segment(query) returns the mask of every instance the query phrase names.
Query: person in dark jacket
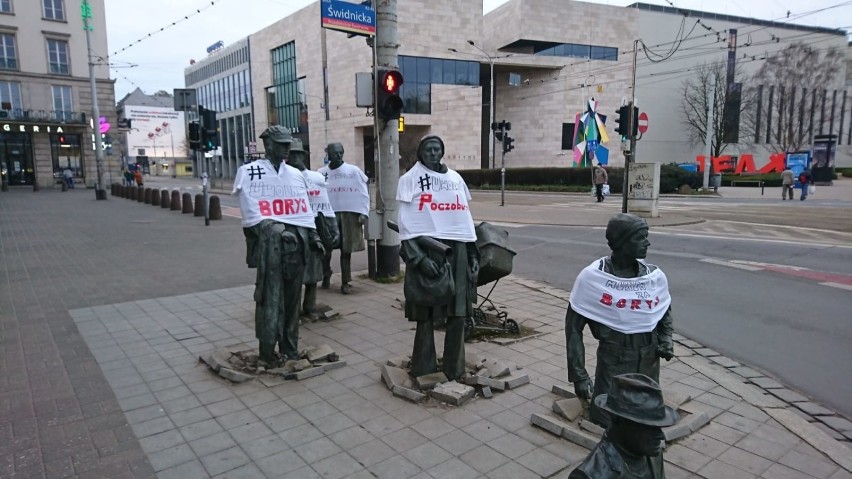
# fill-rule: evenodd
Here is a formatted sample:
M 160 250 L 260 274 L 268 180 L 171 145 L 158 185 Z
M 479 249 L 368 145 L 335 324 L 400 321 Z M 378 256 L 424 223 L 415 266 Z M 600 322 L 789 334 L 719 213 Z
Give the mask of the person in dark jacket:
M 590 419 L 605 428 L 610 424 L 606 413 L 597 407 L 593 399 L 608 391 L 613 376 L 626 373 L 641 373 L 659 382 L 660 357 L 670 360 L 673 356 L 671 300 L 666 276 L 659 268 L 644 261 L 648 247 L 648 225 L 643 219 L 631 214 L 618 213 L 609 220 L 606 230 L 606 238 L 612 251 L 611 256 L 598 259 L 581 271 L 573 285 L 565 320 L 568 378 L 579 398 L 590 402 Z M 583 343 L 583 330 L 587 324 L 598 342 L 595 380 L 593 384 L 585 368 L 585 347 Z
M 801 186 L 801 193 L 800 200 L 803 201 L 806 199 L 809 193 L 809 186 L 814 184 L 812 176 L 810 170 L 806 167 L 800 174 L 798 178 L 799 182 Z
M 645 375 L 633 373 L 614 376 L 609 393 L 598 396 L 595 401 L 599 408 L 607 411 L 612 418 L 612 423 L 594 449 L 579 466 L 570 473 L 569 479 L 623 479 L 646 478 L 665 479 L 662 449 L 664 438 L 662 428 L 675 424 L 679 418 L 675 410 L 665 405 L 661 389 L 657 382 Z

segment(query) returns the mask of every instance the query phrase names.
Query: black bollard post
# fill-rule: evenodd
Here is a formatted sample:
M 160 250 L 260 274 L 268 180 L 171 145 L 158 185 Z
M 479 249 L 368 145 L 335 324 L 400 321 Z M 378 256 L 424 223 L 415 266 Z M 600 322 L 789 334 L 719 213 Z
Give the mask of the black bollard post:
M 152 192 L 151 205 L 154 206 L 159 206 L 160 204 L 161 194 L 160 196 L 160 191 L 156 189 L 155 188 Z
M 203 194 L 196 194 L 195 197 L 194 212 L 194 216 L 199 217 L 204 216 L 203 203 L 203 198 L 204 198 Z
M 171 198 L 170 211 L 181 211 L 181 196 L 179 190 L 173 190 L 171 193 Z
M 161 190 L 161 195 L 160 204 L 161 208 L 169 209 L 170 205 L 170 200 L 169 191 L 167 190 Z
M 222 220 L 222 215 L 220 201 L 219 197 L 216 195 L 212 195 L 214 196 L 210 196 L 210 203 L 209 207 L 210 209 L 209 214 L 211 220 Z
M 145 202 L 144 201 L 144 195 L 145 189 L 143 186 L 139 186 L 137 190 L 137 201 L 141 203 Z
M 182 213 L 189 214 L 193 213 L 193 209 L 192 196 L 190 193 L 183 193 L 182 198 Z

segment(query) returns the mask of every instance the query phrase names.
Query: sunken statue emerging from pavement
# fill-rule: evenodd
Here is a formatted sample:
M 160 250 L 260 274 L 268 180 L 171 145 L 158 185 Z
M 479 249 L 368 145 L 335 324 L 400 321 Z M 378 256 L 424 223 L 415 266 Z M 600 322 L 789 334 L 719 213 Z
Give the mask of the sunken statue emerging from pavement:
M 470 194 L 464 181 L 458 173 L 441 163 L 445 150 L 443 141 L 438 136 L 427 136 L 420 141 L 417 152 L 418 162 L 399 179 L 397 197 L 399 204 L 399 228 L 401 243 L 400 254 L 406 265 L 404 290 L 405 294 L 405 315 L 411 321 L 417 321 L 410 374 L 415 377 L 438 371 L 434 334 L 434 323 L 447 319 L 442 370 L 450 381 L 462 376 L 465 370 L 464 329 L 465 319 L 471 315 L 476 293 L 479 258 L 473 221 L 469 207 Z
M 616 376 L 612 378 L 610 391 L 595 398 L 595 404 L 610 415 L 612 424 L 606 431 L 600 441 L 586 459 L 568 475 L 570 479 L 617 479 L 650 478 L 665 479 L 662 449 L 664 437 L 662 428 L 676 423 L 679 417 L 673 409 L 665 405 L 661 389 L 657 382 L 642 374 L 631 373 Z
M 261 134 L 267 157 L 241 166 L 237 173 L 232 194 L 239 194 L 242 220 L 247 247 L 247 265 L 258 268 L 254 298 L 256 302 L 255 321 L 256 336 L 259 341 L 258 366 L 273 367 L 278 363 L 274 350 L 277 343 L 282 361 L 298 360 L 299 301 L 305 265 L 312 249 L 321 252 L 323 247 L 315 228 L 314 216 L 309 203 L 307 181 L 297 169 L 282 163 L 287 157 L 292 138 L 291 134 L 283 127 L 274 124 Z
M 641 373 L 659 382 L 660 358 L 670 360 L 673 356 L 671 299 L 666 276 L 661 269 L 644 261 L 648 247 L 648 224 L 641 218 L 630 214 L 618 213 L 609 220 L 606 230 L 606 236 L 612 255 L 598 259 L 581 271 L 573 286 L 565 319 L 568 377 L 580 399 L 591 401 L 590 415 L 593 422 L 605 427 L 610 424 L 608 415 L 599 408 L 593 399 L 609 391 L 613 376 L 628 373 Z M 585 368 L 585 349 L 583 341 L 583 329 L 587 324 L 598 342 L 595 380 L 593 384 Z
M 357 166 L 343 162 L 344 149 L 341 143 L 330 143 L 327 147 L 329 164 L 319 169 L 319 173 L 323 174 L 327 180 L 329 200 L 337 218 L 340 240 L 341 294 L 351 294 L 351 253 L 365 250 L 363 227 L 367 220 L 370 206 L 367 176 Z M 326 250 L 324 264 L 323 290 L 330 286 L 330 278 L 332 274 L 331 261 L 332 250 Z
M 307 154 L 300 139 L 294 138 L 291 144 L 287 160 L 287 164 L 299 170 L 305 178 L 308 184 L 308 195 L 311 208 L 315 216 L 316 229 L 326 252 L 336 248 L 340 239 L 337 221 L 328 196 L 326 179 L 321 173 L 309 170 L 305 164 Z M 313 319 L 317 318 L 316 302 L 317 292 L 317 283 L 323 280 L 323 268 L 325 252 L 317 250 L 310 255 L 304 271 L 304 293 L 302 303 L 303 314 Z

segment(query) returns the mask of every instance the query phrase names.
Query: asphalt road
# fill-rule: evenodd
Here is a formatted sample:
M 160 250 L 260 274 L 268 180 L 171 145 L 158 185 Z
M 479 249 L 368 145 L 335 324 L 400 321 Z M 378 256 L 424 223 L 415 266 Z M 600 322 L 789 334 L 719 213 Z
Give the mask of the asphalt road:
M 769 373 L 808 396 L 847 415 L 852 417 L 852 383 L 844 379 L 852 376 L 852 324 L 849 320 L 852 307 L 852 291 L 818 284 L 846 274 L 852 288 L 852 247 L 771 242 L 758 239 L 734 242 L 725 239 L 684 236 L 651 230 L 649 261 L 660 266 L 668 276 L 673 299 L 675 330 L 730 357 Z M 513 273 L 547 282 L 564 289 L 570 289 L 578 272 L 593 260 L 609 253 L 602 228 L 524 226 L 510 229 L 511 244 L 519 250 Z M 759 270 L 747 270 L 761 265 L 728 262 L 732 260 L 756 262 L 807 269 L 796 269 L 772 266 Z

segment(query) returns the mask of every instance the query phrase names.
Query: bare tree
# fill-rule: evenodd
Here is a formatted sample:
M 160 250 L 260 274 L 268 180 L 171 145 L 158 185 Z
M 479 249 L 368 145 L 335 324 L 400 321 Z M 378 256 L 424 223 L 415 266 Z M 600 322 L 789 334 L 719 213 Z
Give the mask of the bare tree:
M 710 86 L 709 81 L 711 73 L 715 75 L 715 94 L 712 101 L 713 115 L 713 134 L 711 140 L 711 154 L 715 157 L 721 156 L 724 151 L 730 144 L 725 141 L 725 118 L 724 114 L 726 93 L 726 65 L 723 61 L 701 64 L 697 69 L 695 75 L 686 79 L 682 85 L 682 114 L 685 122 L 690 143 L 694 145 L 704 145 L 706 141 L 706 133 L 708 114 L 708 97 Z M 756 96 L 753 88 L 749 87 L 750 79 L 746 76 L 741 74 L 736 77 L 737 82 L 744 85 L 742 92 L 738 115 L 732 115 L 739 118 L 739 134 L 740 144 L 748 145 L 754 137 L 754 119 Z
M 755 83 L 762 86 L 763 94 L 759 104 L 759 118 L 763 119 L 764 128 L 757 133 L 766 140 L 766 146 L 772 151 L 796 151 L 810 144 L 813 131 L 814 117 L 820 108 L 828 89 L 834 84 L 845 59 L 840 50 L 834 47 L 825 50 L 824 56 L 821 50 L 800 42 L 792 44 L 768 58 L 758 71 L 754 78 Z

